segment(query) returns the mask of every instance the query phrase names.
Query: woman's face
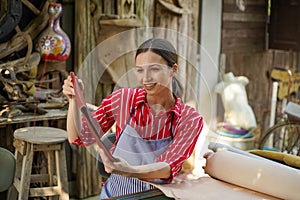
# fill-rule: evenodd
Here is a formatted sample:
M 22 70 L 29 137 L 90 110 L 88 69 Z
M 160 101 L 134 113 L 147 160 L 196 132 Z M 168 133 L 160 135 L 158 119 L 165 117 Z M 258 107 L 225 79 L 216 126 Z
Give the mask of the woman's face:
M 166 92 L 168 92 L 172 91 L 171 88 L 172 77 L 174 73 L 174 69 L 167 66 L 167 62 L 159 55 L 151 51 L 147 51 L 147 52 L 140 53 L 136 58 L 136 71 L 135 71 L 138 82 L 141 84 L 146 91 L 148 95 L 159 95 L 166 94 Z

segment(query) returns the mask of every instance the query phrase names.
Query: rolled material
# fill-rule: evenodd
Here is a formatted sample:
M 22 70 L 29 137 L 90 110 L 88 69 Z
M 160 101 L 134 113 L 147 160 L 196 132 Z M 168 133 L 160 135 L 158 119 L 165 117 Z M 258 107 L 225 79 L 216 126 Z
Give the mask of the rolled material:
M 300 200 L 300 170 L 295 169 L 272 161 L 250 157 L 236 153 L 225 150 L 211 154 L 207 159 L 207 163 L 204 171 L 212 177 L 240 186 L 263 193 L 276 197 L 284 199 L 296 200 Z
M 241 154 L 249 157 L 253 157 L 259 159 L 265 159 L 261 157 L 250 153 L 246 151 L 241 150 L 231 146 L 224 144 L 220 143 L 210 142 L 208 146 L 209 149 L 215 152 L 222 150 L 227 150 L 232 152 Z

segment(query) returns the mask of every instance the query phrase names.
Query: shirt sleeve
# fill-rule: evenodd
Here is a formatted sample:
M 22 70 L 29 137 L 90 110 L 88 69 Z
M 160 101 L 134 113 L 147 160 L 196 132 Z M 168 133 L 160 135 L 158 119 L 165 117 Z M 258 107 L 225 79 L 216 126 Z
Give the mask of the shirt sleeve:
M 171 182 L 175 176 L 179 173 L 185 160 L 189 158 L 193 152 L 198 139 L 203 127 L 203 119 L 196 111 L 188 116 L 182 118 L 184 118 L 176 128 L 172 144 L 169 147 L 166 152 L 161 155 L 157 160 L 159 162 L 166 162 L 170 165 L 171 171 L 171 176 L 167 179 L 161 179 L 167 182 Z
M 114 124 L 118 114 L 119 104 L 120 94 L 121 94 L 119 90 L 117 90 L 107 97 L 107 98 L 103 99 L 101 104 L 93 114 L 92 112 L 92 116 L 99 125 L 100 125 L 101 131 L 102 132 L 98 133 L 100 137 L 111 128 L 113 124 Z M 87 146 L 92 144 L 96 141 L 94 136 L 92 132 L 91 132 L 85 119 L 86 118 L 82 118 L 82 129 L 77 139 L 70 143 L 73 144 L 83 146 Z

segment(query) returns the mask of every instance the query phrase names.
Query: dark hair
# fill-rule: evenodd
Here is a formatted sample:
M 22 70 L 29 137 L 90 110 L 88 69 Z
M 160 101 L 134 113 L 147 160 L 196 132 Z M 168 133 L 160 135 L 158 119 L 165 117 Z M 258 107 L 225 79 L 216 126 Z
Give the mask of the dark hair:
M 173 65 L 177 63 L 178 56 L 177 55 L 176 50 L 172 44 L 168 41 L 164 39 L 157 38 L 153 38 L 147 40 L 139 46 L 136 53 L 135 58 L 141 53 L 149 51 L 151 51 L 159 55 L 165 60 L 167 61 L 167 65 L 172 69 Z M 173 76 L 172 85 L 172 89 L 174 94 L 181 97 L 183 94 L 183 88 L 181 84 L 177 78 Z

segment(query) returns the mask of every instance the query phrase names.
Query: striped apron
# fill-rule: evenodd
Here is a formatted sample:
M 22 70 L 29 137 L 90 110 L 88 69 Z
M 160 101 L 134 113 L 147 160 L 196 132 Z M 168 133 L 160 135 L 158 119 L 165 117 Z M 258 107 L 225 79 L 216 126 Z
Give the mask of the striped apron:
M 120 136 L 114 149 L 113 156 L 122 158 L 127 161 L 129 165 L 133 165 L 134 166 L 155 163 L 158 156 L 160 156 L 168 147 L 172 141 L 173 137 L 172 132 L 172 124 L 171 127 L 171 137 L 165 138 L 158 140 L 148 140 L 144 139 L 138 134 L 134 128 L 127 124 Z M 136 178 L 129 177 L 125 177 L 117 174 L 111 174 L 110 176 L 102 188 L 100 199 L 110 198 L 112 197 L 125 195 L 143 191 L 155 188 L 155 187 L 151 185 Z M 153 181 L 160 183 L 165 183 L 161 180 L 157 179 Z

